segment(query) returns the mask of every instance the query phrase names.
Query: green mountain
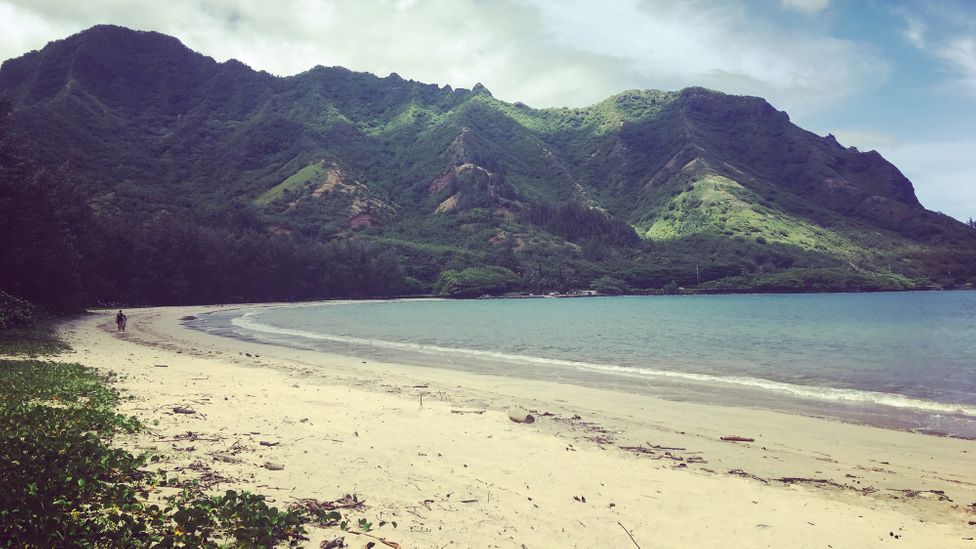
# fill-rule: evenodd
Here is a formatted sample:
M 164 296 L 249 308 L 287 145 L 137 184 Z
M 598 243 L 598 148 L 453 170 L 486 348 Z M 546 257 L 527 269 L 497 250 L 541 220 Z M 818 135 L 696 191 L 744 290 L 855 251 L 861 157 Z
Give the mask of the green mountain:
M 286 298 L 336 296 L 338 277 L 348 277 L 366 257 L 391 260 L 374 268 L 398 271 L 382 288 L 347 285 L 342 294 L 446 292 L 461 295 L 507 291 L 560 291 L 593 287 L 612 292 L 685 288 L 707 291 L 887 289 L 971 284 L 976 276 L 976 230 L 921 206 L 909 181 L 877 152 L 861 152 L 801 129 L 764 100 L 691 87 L 674 93 L 631 89 L 590 107 L 541 109 L 496 100 L 480 83 L 468 90 L 319 66 L 293 77 L 275 77 L 232 60 L 222 64 L 188 49 L 173 37 L 109 26 L 98 26 L 2 64 L 0 90 L 10 103 L 7 125 L 35 167 L 60 167 L 91 209 L 94 226 L 124 225 L 147 240 L 165 239 L 177 224 L 201 257 L 246 233 L 249 251 L 326 245 L 346 270 Z M 100 284 L 84 283 L 89 299 L 174 302 L 283 296 L 278 292 L 201 290 L 206 272 L 162 293 L 149 283 L 127 291 L 116 275 L 100 273 Z M 126 263 L 126 254 L 103 244 L 99 253 L 117 265 Z M 125 234 L 116 234 L 132 254 L 141 244 Z M 265 286 L 283 283 L 273 276 L 254 274 Z M 308 278 L 291 274 L 289 284 L 307 284 Z

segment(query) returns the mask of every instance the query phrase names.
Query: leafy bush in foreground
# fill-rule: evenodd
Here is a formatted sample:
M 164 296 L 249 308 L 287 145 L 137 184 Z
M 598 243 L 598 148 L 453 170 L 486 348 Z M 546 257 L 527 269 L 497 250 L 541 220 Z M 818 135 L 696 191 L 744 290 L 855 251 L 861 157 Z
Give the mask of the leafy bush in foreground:
M 113 408 L 117 398 L 94 372 L 79 365 L 31 361 L 1 361 L 0 382 L 6 388 L 0 396 L 0 459 L 6 465 L 0 472 L 0 537 L 9 545 L 45 546 L 62 545 L 69 540 L 85 539 L 92 543 L 116 543 L 131 542 L 130 536 L 143 537 L 145 528 L 123 514 L 141 508 L 136 492 L 141 460 L 121 450 L 110 448 L 108 443 L 116 432 L 131 432 L 139 426 L 135 420 L 115 413 Z
M 147 460 L 110 445 L 115 434 L 130 433 L 142 428 L 136 419 L 115 412 L 118 394 L 104 383 L 110 378 L 84 366 L 31 360 L 19 361 L 1 360 L 0 369 L 0 433 L 0 523 L 0 547 L 219 547 L 227 544 L 244 547 L 272 547 L 285 543 L 293 546 L 306 539 L 306 523 L 349 530 L 349 522 L 337 512 L 295 507 L 284 511 L 268 505 L 264 496 L 243 492 L 227 491 L 224 495 L 206 496 L 191 483 L 158 504 L 148 502 L 149 492 L 157 486 L 179 486 L 177 480 L 141 470 Z M 362 530 L 369 530 L 372 524 L 362 519 L 357 523 Z

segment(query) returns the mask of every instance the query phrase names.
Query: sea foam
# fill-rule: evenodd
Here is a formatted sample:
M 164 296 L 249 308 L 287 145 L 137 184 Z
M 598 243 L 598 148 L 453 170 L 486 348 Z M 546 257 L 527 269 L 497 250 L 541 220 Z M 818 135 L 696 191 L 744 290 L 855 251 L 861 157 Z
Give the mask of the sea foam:
M 579 370 L 646 379 L 662 378 L 710 384 L 717 384 L 762 390 L 798 398 L 827 401 L 880 405 L 935 414 L 949 414 L 976 417 L 976 407 L 954 403 L 948 403 L 918 399 L 899 394 L 843 388 L 801 385 L 745 376 L 724 376 L 643 368 L 558 359 L 464 348 L 456 348 L 434 345 L 371 339 L 290 329 L 261 323 L 254 319 L 255 313 L 249 312 L 231 320 L 232 324 L 240 328 L 254 332 L 295 337 L 310 340 L 327 341 L 385 349 L 407 351 L 438 355 L 464 356 L 486 360 L 523 364 L 534 364 L 555 367 L 567 367 Z

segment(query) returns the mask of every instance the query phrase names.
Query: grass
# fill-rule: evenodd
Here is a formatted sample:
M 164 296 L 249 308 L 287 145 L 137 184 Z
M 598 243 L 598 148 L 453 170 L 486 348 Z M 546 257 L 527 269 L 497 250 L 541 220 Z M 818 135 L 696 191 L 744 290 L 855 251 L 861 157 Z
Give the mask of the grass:
M 676 98 L 677 93 L 652 90 L 639 90 L 635 89 L 622 92 L 590 106 L 573 108 L 563 107 L 539 109 L 518 106 L 495 100 L 487 100 L 498 110 L 511 117 L 524 127 L 539 134 L 571 131 L 590 131 L 597 135 L 604 135 L 618 129 L 622 124 L 645 121 L 659 114 L 665 105 Z
M 400 111 L 388 120 L 378 120 L 371 126 L 363 127 L 364 132 L 373 137 L 381 137 L 394 134 L 406 128 L 417 127 L 422 130 L 432 127 L 450 118 L 453 111 L 443 112 L 434 107 L 421 104 L 416 101 L 411 101 Z
M 654 240 L 669 240 L 694 234 L 723 234 L 730 237 L 744 237 L 762 243 L 779 243 L 810 251 L 829 254 L 852 261 L 877 261 L 876 254 L 869 252 L 870 248 L 891 249 L 905 245 L 903 241 L 863 231 L 849 230 L 843 226 L 827 228 L 782 210 L 766 206 L 760 197 L 734 180 L 720 176 L 710 175 L 695 181 L 667 200 L 651 223 L 645 226 L 645 237 Z M 867 238 L 878 240 L 865 247 L 860 241 Z
M 310 181 L 323 177 L 326 172 L 323 161 L 304 167 L 277 185 L 273 187 L 255 199 L 255 203 L 262 205 L 266 205 L 282 197 L 286 191 L 292 190 Z

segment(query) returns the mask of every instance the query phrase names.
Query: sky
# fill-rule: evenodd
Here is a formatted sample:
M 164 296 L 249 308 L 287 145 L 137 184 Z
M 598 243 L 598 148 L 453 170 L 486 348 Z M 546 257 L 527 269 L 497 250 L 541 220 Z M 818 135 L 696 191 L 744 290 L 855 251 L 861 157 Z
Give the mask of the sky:
M 976 216 L 976 0 L 278 0 L 85 0 L 0 0 L 0 59 L 9 59 L 96 24 L 108 23 L 173 35 L 195 50 L 222 61 L 233 57 L 257 69 L 284 76 L 302 72 L 316 65 L 339 66 L 384 76 L 392 72 L 409 79 L 468 88 L 480 81 L 499 99 L 539 107 L 588 105 L 630 88 L 674 90 L 696 84 L 728 93 L 760 96 L 790 115 L 795 124 L 821 135 L 834 134 L 843 145 L 879 151 L 910 177 L 924 206 L 964 220 Z

